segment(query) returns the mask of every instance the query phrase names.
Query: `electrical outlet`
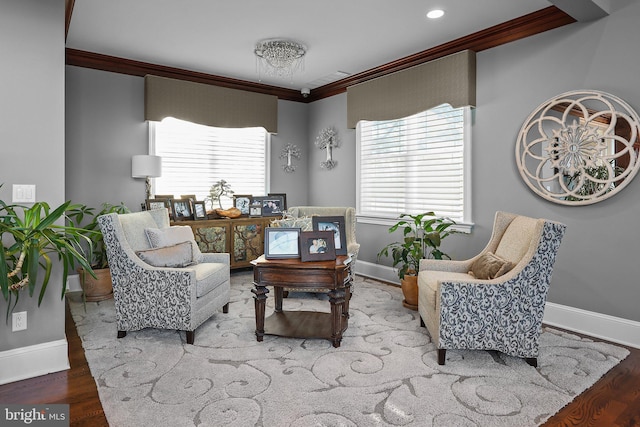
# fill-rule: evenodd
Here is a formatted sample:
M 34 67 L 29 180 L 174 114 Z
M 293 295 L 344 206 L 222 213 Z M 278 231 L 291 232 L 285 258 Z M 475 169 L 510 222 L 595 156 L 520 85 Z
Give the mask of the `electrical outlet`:
M 12 314 L 12 332 L 20 331 L 22 330 L 26 330 L 27 328 L 27 313 L 28 312 L 24 311 L 23 312 L 19 312 L 15 313 Z

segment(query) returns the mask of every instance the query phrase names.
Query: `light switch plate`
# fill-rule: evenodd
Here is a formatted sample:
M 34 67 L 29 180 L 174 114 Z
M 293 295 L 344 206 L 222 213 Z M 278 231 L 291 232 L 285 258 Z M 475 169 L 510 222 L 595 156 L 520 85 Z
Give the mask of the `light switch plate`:
M 18 184 L 13 184 L 13 192 L 12 203 L 35 203 L 36 199 L 36 185 Z

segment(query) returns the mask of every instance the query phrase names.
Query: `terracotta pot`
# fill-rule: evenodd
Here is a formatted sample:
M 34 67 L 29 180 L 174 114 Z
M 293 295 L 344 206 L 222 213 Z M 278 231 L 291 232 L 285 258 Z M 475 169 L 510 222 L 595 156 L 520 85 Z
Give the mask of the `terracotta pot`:
M 405 275 L 404 279 L 401 279 L 401 288 L 403 292 L 405 298 L 403 301 L 403 306 L 410 309 L 414 310 L 418 310 L 418 290 L 417 281 L 418 277 L 414 275 Z
M 109 268 L 101 269 L 95 269 L 93 270 L 97 278 L 95 279 L 89 274 L 84 271 L 83 269 L 79 268 L 78 271 L 80 278 L 86 301 L 95 302 L 113 298 L 113 292 L 111 276 Z

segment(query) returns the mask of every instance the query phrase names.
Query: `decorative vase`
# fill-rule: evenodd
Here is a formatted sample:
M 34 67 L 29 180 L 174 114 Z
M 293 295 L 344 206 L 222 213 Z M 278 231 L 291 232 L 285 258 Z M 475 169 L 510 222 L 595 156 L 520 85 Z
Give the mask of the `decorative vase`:
M 86 301 L 92 302 L 105 300 L 108 299 L 113 298 L 112 280 L 109 268 L 99 269 L 93 269 L 93 270 L 97 278 L 94 278 L 83 269 L 79 267 L 78 271 Z
M 412 310 L 418 310 L 418 289 L 417 282 L 418 278 L 417 275 L 406 275 L 401 281 L 401 288 L 405 299 L 403 301 L 403 306 Z

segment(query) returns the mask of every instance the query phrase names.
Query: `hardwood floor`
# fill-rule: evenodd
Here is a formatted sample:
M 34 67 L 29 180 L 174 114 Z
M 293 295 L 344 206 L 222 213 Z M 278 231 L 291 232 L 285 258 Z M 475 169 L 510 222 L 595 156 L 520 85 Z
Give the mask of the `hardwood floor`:
M 0 386 L 0 402 L 7 404 L 45 404 L 66 403 L 70 405 L 70 427 L 95 427 L 108 426 L 97 391 L 97 387 L 89 369 L 80 340 L 70 313 L 67 308 L 66 327 L 71 369 L 65 371 L 16 382 Z M 603 378 L 546 422 L 543 426 L 588 426 L 625 427 L 640 426 L 640 349 L 628 348 L 631 353 L 628 357 L 606 374 Z

